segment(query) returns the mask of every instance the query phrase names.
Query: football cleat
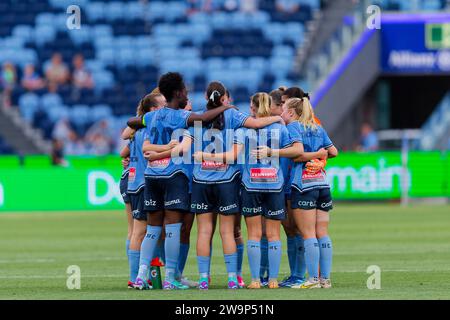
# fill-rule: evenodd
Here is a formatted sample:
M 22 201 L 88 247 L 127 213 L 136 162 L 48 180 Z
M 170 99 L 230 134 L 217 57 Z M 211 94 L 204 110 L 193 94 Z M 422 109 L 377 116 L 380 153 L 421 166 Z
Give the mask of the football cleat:
M 239 288 L 243 288 L 245 287 L 245 283 L 242 277 L 243 276 L 238 275 L 237 278 Z
M 198 287 L 199 283 L 194 281 L 189 280 L 187 277 L 182 277 L 180 281 L 182 284 L 191 288 L 193 288 Z
M 235 277 L 229 277 L 228 280 L 228 289 L 237 289 L 239 288 L 237 278 Z
M 208 278 L 200 278 L 199 282 L 198 283 L 198 288 L 201 290 L 208 290 L 209 288 Z
M 146 290 L 151 289 L 151 287 L 147 279 L 144 279 L 137 277 L 133 287 L 136 289 L 141 290 Z
M 268 288 L 271 289 L 275 289 L 279 288 L 279 285 L 277 280 L 270 280 L 268 284 Z
M 259 289 L 261 288 L 261 284 L 260 281 L 251 281 L 250 285 L 246 287 L 249 289 Z
M 134 283 L 132 281 L 128 281 L 128 289 L 130 289 L 134 288 Z
M 321 288 L 323 288 L 328 289 L 332 287 L 331 280 L 329 279 L 324 278 L 320 278 L 320 284 Z
M 189 287 L 175 280 L 171 281 L 164 281 L 163 285 L 163 289 L 166 290 L 184 290 L 189 289 Z
M 321 288 L 321 286 L 319 280 L 320 279 L 314 278 L 312 279 L 310 279 L 301 284 L 294 285 L 290 288 L 299 289 L 312 289 Z
M 286 287 L 286 284 L 288 284 L 292 282 L 292 280 L 293 276 L 287 276 L 289 277 L 285 277 L 279 284 L 280 287 Z
M 268 281 L 269 281 L 268 277 L 261 277 L 260 280 L 261 286 L 262 286 L 264 287 L 268 285 Z

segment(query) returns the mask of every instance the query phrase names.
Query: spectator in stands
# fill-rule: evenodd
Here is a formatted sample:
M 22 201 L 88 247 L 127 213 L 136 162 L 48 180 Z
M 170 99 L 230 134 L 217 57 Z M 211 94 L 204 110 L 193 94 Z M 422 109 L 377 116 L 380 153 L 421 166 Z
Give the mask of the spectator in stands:
M 374 151 L 378 150 L 378 140 L 376 132 L 373 129 L 368 123 L 364 123 L 361 128 L 361 133 L 360 144 L 357 149 L 360 151 Z
M 188 3 L 189 7 L 188 13 L 194 13 L 199 11 L 203 11 L 207 12 L 216 11 L 223 9 L 224 9 L 225 3 L 228 1 L 222 0 L 189 0 Z
M 111 142 L 108 136 L 104 135 L 105 134 L 96 133 L 91 139 L 90 141 L 89 154 L 100 155 L 106 155 L 110 153 L 111 153 Z
M 70 77 L 69 70 L 66 64 L 63 62 L 61 54 L 55 53 L 52 57 L 50 62 L 45 71 L 45 76 L 49 83 L 53 83 L 57 85 L 61 85 L 66 83 Z
M 85 88 L 92 89 L 94 86 L 94 82 L 91 73 L 85 68 L 84 63 L 84 57 L 80 54 L 78 54 L 74 56 L 73 61 L 73 65 L 72 82 L 74 86 L 75 87 L 80 89 Z
M 15 66 L 11 63 L 6 61 L 3 65 L 0 76 L 0 88 L 3 93 L 2 95 L 3 99 L 3 105 L 7 107 L 11 107 L 11 94 L 16 84 L 17 80 L 17 75 Z
M 236 11 L 238 10 L 245 13 L 252 13 L 256 11 L 257 11 L 258 4 L 258 0 L 225 0 L 222 5 L 224 10 L 232 12 L 232 11 Z M 216 6 L 216 8 L 218 4 L 219 6 L 221 1 L 216 1 L 218 2 Z
M 276 0 L 275 4 L 277 11 L 287 14 L 292 14 L 298 12 L 300 9 L 300 1 L 298 0 Z
M 241 12 L 250 13 L 256 12 L 258 9 L 258 0 L 242 0 L 238 2 L 240 3 L 240 5 L 239 9 Z
M 80 139 L 74 131 L 70 131 L 68 136 L 68 140 L 64 143 L 64 154 L 71 155 L 83 155 L 88 154 L 87 150 L 84 143 L 82 139 Z
M 55 124 L 52 133 L 52 138 L 55 140 L 60 140 L 64 144 L 70 140 L 71 138 L 72 133 L 74 133 L 74 131 L 69 122 L 67 118 L 60 118 Z
M 32 64 L 27 64 L 24 70 L 24 73 L 21 82 L 22 87 L 29 91 L 32 91 L 41 89 L 45 86 L 45 82 L 44 81 L 38 74 L 35 70 L 35 66 Z
M 100 120 L 92 125 L 87 131 L 85 136 L 85 140 L 89 147 L 90 153 L 99 155 L 106 154 L 110 153 L 112 151 L 113 141 L 112 137 L 113 135 L 112 130 L 109 126 L 108 121 L 104 120 Z

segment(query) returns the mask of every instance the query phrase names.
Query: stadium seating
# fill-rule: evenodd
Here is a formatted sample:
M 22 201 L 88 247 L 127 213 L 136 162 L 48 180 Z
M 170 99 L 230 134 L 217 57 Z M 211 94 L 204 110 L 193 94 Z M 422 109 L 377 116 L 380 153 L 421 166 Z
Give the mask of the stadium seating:
M 15 153 L 13 148 L 0 136 L 0 154 L 13 154 Z
M 33 63 L 41 75 L 53 53 L 60 52 L 65 63 L 70 65 L 75 54 L 80 52 L 85 58 L 87 67 L 93 75 L 95 86 L 94 90 L 86 90 L 74 95 L 71 86 L 61 86 L 56 94 L 40 90 L 30 93 L 17 86 L 12 95 L 13 104 L 18 106 L 23 117 L 29 122 L 44 130 L 45 136 L 49 139 L 52 126 L 59 117 L 67 116 L 80 133 L 93 122 L 103 117 L 118 119 L 133 114 L 140 98 L 156 86 L 159 75 L 168 71 L 178 71 L 183 73 L 190 88 L 190 98 L 195 110 L 201 110 L 204 103 L 203 91 L 208 81 L 220 79 L 230 90 L 235 104 L 244 110 L 248 110 L 248 99 L 251 94 L 259 90 L 268 91 L 281 84 L 288 85 L 292 83 L 290 73 L 297 48 L 302 44 L 306 21 L 310 20 L 314 10 L 320 10 L 320 0 L 302 0 L 301 10 L 289 16 L 276 10 L 273 1 L 260 0 L 258 11 L 250 13 L 220 10 L 212 12 L 194 11 L 186 1 L 163 1 L 49 0 L 3 0 L 0 4 L 0 45 L 6 49 L 0 51 L 0 63 L 10 61 L 17 66 L 19 80 L 26 64 Z M 444 7 L 444 0 L 421 1 L 378 0 L 379 4 L 388 9 L 413 10 L 417 8 L 435 10 Z M 66 25 L 68 5 L 80 5 L 82 15 L 80 29 L 69 30 Z M 216 1 L 219 7 L 223 1 Z

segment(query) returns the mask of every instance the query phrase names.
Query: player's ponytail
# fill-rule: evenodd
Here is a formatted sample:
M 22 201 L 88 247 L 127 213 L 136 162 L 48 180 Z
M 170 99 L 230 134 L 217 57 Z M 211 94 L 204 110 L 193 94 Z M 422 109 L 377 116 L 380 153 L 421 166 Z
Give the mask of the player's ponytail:
M 314 130 L 317 129 L 318 125 L 315 118 L 312 106 L 309 99 L 309 94 L 308 97 L 304 96 L 303 98 L 294 98 L 288 99 L 286 103 L 288 108 L 289 109 L 293 109 L 298 117 L 297 121 L 299 121 L 305 128 L 309 128 Z
M 208 111 L 209 110 L 222 106 L 223 102 L 222 98 L 227 94 L 227 90 L 223 84 L 217 81 L 212 81 L 208 86 L 206 92 L 207 103 L 206 107 Z M 211 128 L 222 130 L 225 126 L 223 113 L 213 120 L 211 124 Z
M 267 117 L 271 115 L 271 108 L 270 110 L 271 104 L 271 98 L 268 93 L 263 92 L 259 92 L 257 93 L 251 97 L 251 103 L 256 107 L 257 111 L 257 116 L 260 117 Z

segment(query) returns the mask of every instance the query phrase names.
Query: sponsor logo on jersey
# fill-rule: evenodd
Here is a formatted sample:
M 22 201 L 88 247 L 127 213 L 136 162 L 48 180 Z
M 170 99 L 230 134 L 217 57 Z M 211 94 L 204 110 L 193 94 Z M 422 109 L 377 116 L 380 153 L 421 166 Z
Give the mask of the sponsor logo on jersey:
M 305 170 L 303 170 L 302 173 L 302 182 L 303 184 L 310 183 L 317 183 L 322 182 L 322 183 L 326 182 L 326 178 L 323 170 L 316 173 L 309 173 Z
M 251 182 L 259 183 L 264 182 L 276 182 L 278 179 L 278 173 L 276 168 L 251 168 L 250 171 L 250 178 Z
M 210 161 L 203 161 L 201 165 L 201 170 L 208 171 L 226 171 L 228 165 L 220 162 Z
M 170 161 L 170 158 L 163 158 L 165 159 L 161 159 L 152 161 L 149 162 L 148 166 L 154 168 L 165 168 L 169 165 Z
M 134 182 L 136 177 L 136 168 L 134 167 L 130 167 L 129 170 L 128 182 Z

